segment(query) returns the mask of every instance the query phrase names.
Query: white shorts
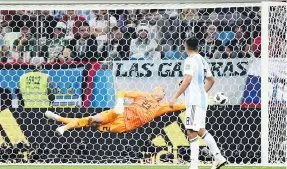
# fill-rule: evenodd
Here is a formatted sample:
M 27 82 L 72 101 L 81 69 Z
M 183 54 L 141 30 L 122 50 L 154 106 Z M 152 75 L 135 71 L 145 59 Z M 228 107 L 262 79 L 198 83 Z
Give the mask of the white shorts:
M 185 125 L 186 129 L 190 129 L 194 131 L 198 131 L 202 128 L 205 128 L 205 124 L 206 114 L 207 109 L 205 109 L 199 106 L 193 105 L 186 109 Z

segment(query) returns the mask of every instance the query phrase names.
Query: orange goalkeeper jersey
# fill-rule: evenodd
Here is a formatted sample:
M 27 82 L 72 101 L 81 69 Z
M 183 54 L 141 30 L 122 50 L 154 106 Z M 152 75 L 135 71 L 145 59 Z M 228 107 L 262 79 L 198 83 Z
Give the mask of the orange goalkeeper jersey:
M 143 92 L 127 91 L 120 91 L 118 94 L 119 97 L 121 97 L 129 98 L 133 99 L 132 103 L 131 103 L 124 108 L 124 116 L 126 128 L 129 132 L 130 131 L 139 127 L 149 122 L 155 118 L 163 114 L 179 110 L 185 109 L 185 105 L 183 104 L 176 104 L 171 108 L 170 108 L 168 103 L 161 103 L 154 99 L 151 95 L 151 94 Z

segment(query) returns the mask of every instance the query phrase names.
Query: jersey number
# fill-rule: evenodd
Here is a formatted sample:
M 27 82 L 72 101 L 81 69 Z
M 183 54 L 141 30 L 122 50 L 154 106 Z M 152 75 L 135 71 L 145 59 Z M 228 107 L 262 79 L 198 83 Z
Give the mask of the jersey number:
M 26 78 L 26 83 L 27 85 L 32 84 L 40 85 L 41 76 L 30 76 Z
M 151 104 L 148 103 L 148 101 L 144 101 L 142 104 L 142 108 L 143 107 L 148 110 L 149 109 L 151 108 Z

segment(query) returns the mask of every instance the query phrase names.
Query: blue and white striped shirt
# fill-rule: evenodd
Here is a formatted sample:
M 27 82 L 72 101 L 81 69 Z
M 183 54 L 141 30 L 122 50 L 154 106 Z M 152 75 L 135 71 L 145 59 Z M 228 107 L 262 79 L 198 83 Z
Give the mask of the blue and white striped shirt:
M 204 58 L 199 54 L 193 54 L 187 58 L 186 59 L 184 63 L 184 74 L 186 75 L 190 75 L 192 76 L 192 80 L 185 92 L 185 97 L 186 107 L 193 106 L 191 105 L 196 105 L 206 109 L 208 104 L 208 97 L 206 91 L 204 90 L 204 86 L 206 77 L 208 77 L 212 76 L 212 74 L 208 65 L 208 64 Z

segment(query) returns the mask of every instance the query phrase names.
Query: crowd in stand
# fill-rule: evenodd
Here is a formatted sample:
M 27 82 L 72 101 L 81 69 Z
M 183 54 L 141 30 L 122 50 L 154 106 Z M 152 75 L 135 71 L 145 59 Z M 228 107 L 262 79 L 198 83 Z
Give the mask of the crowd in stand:
M 247 58 L 251 57 L 256 49 L 253 49 L 255 39 L 260 40 L 260 12 L 259 8 L 254 7 L 252 8 L 232 8 L 200 9 L 166 10 L 159 9 L 129 10 L 115 10 L 111 11 L 103 10 L 85 10 L 49 11 L 45 10 L 41 11 L 27 11 L 21 10 L 13 11 L 2 10 L 0 16 L 0 62 L 28 62 L 33 57 L 37 56 L 42 57 L 47 62 L 93 61 L 132 60 L 169 59 L 183 59 L 187 57 L 184 51 L 183 45 L 184 41 L 187 37 L 196 36 L 200 41 L 200 51 L 203 57 L 216 59 L 227 58 Z

